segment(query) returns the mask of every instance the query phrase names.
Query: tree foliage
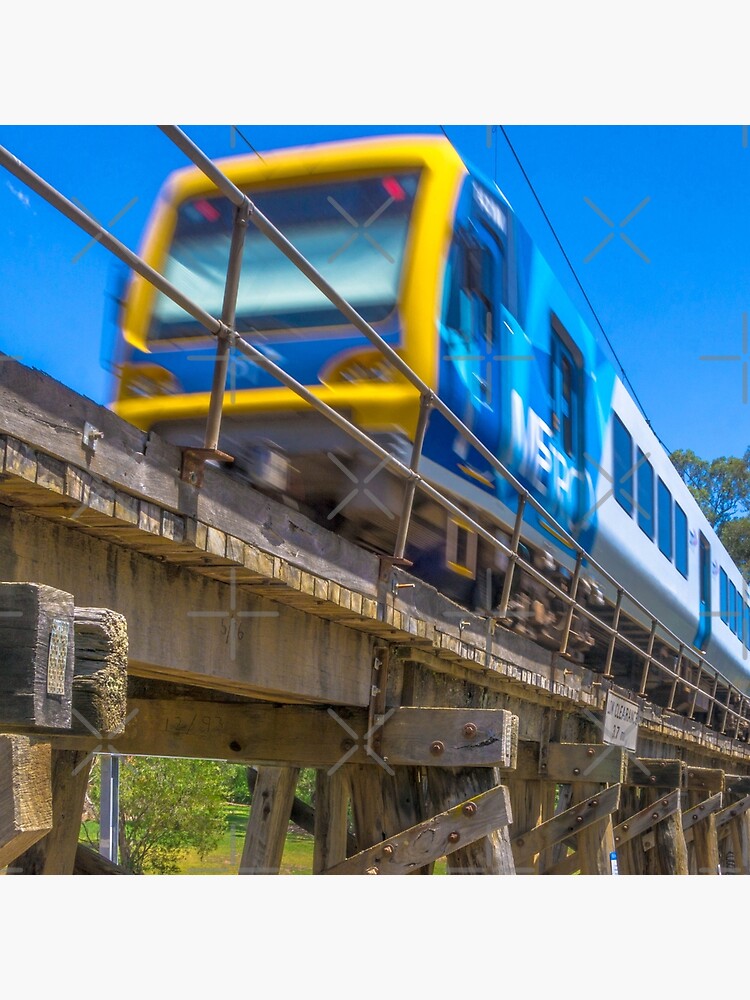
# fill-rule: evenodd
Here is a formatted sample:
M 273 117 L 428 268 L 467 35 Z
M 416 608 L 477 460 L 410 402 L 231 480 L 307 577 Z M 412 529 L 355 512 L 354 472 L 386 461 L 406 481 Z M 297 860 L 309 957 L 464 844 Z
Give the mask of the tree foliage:
M 217 846 L 226 828 L 226 809 L 234 776 L 223 763 L 211 761 L 124 756 L 120 758 L 120 782 L 119 853 L 121 866 L 133 874 L 178 874 L 180 860 L 188 850 L 195 850 L 201 859 Z M 93 780 L 89 792 L 95 815 L 99 816 L 100 796 L 99 780 Z
M 723 456 L 710 461 L 699 458 L 692 450 L 678 450 L 671 454 L 672 461 L 731 557 L 746 578 L 750 575 L 750 447 L 741 458 Z
M 725 524 L 734 519 L 750 513 L 750 447 L 742 458 L 721 457 L 708 461 L 700 458 L 690 450 L 676 450 L 671 455 L 672 461 L 689 488 L 709 522 L 721 537 L 721 532 Z

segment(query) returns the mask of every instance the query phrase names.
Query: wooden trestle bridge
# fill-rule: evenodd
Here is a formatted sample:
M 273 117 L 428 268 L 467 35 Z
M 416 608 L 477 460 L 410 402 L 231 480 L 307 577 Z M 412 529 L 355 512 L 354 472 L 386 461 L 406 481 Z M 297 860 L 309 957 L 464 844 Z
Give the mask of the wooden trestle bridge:
M 0 867 L 24 874 L 118 873 L 117 868 L 77 844 L 88 773 L 96 752 L 206 758 L 253 764 L 258 774 L 239 873 L 278 873 L 300 767 L 317 768 L 314 869 L 317 874 L 427 874 L 444 855 L 450 874 L 747 874 L 750 870 L 750 748 L 731 725 L 726 734 L 634 695 L 600 672 L 582 667 L 455 605 L 407 572 L 354 545 L 216 468 L 206 468 L 202 486 L 185 481 L 182 450 L 135 428 L 44 375 L 5 357 L 0 370 L 0 685 Z M 638 704 L 636 750 L 605 740 L 604 709 L 616 697 Z

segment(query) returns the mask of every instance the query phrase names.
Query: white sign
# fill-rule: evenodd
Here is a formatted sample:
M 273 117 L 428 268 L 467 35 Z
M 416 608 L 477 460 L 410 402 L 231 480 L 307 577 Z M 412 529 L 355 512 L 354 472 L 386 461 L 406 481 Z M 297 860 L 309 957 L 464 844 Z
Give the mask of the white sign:
M 603 743 L 624 747 L 634 752 L 636 748 L 640 710 L 639 705 L 618 696 L 608 691 L 604 718 Z

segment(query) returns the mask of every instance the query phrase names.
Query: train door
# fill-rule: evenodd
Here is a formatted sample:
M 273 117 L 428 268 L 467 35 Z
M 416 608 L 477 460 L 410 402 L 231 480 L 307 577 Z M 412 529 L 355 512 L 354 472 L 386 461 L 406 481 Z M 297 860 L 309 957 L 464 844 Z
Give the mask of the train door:
M 550 392 L 551 404 L 551 465 L 548 492 L 549 511 L 567 527 L 581 520 L 584 513 L 580 508 L 585 492 L 578 486 L 583 477 L 583 441 L 582 402 L 583 384 L 581 359 L 567 335 L 557 322 L 553 321 L 551 340 Z
M 711 563 L 711 553 L 710 544 L 702 532 L 699 535 L 699 619 L 697 632 L 693 645 L 700 650 L 705 650 L 706 646 L 711 635 L 712 604 L 711 599 L 711 582 L 712 578 Z

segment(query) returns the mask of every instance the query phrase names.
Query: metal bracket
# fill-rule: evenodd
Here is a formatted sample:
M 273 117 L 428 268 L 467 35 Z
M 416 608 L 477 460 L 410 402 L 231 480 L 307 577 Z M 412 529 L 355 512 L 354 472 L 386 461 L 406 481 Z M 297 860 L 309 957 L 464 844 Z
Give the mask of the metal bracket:
M 382 758 L 382 747 L 383 725 L 385 714 L 389 661 L 389 646 L 377 646 L 373 651 L 371 670 L 370 695 L 368 710 L 368 727 L 369 747 L 376 756 Z M 383 758 L 386 764 L 387 759 Z
M 379 577 L 381 582 L 389 579 L 393 568 L 402 568 L 407 569 L 413 566 L 413 561 L 403 557 L 379 555 Z
M 181 480 L 198 487 L 203 485 L 205 465 L 207 461 L 212 460 L 227 462 L 234 462 L 234 457 L 217 449 L 199 448 L 184 448 L 182 452 L 182 463 L 180 475 Z
M 96 450 L 97 443 L 104 436 L 103 432 L 95 427 L 90 422 L 85 422 L 82 435 L 82 444 L 84 448 L 93 452 Z

